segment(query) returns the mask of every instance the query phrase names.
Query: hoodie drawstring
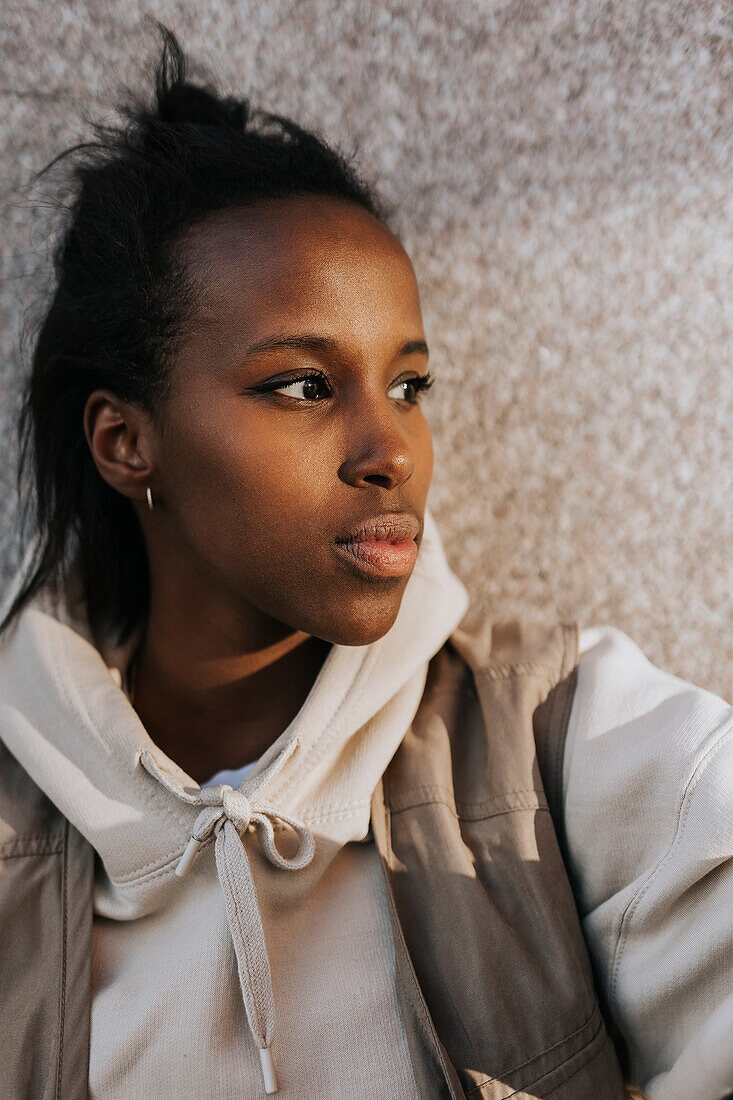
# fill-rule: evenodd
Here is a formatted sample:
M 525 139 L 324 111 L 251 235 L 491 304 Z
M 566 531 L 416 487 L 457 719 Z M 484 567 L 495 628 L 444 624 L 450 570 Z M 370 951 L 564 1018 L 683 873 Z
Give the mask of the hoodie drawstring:
M 237 961 L 241 990 L 249 1025 L 259 1052 L 266 1094 L 279 1091 L 271 1050 L 275 1020 L 271 972 L 260 911 L 243 834 L 256 830 L 261 849 L 272 864 L 280 869 L 294 871 L 306 867 L 314 858 L 315 846 L 313 834 L 304 824 L 257 797 L 256 788 L 247 794 L 226 784 L 203 788 L 185 787 L 161 769 L 150 752 L 141 751 L 140 761 L 144 768 L 169 791 L 187 803 L 202 806 L 187 846 L 176 867 L 176 875 L 182 877 L 187 873 L 201 845 L 214 833 L 217 871 L 225 902 L 229 927 Z M 300 841 L 297 853 L 291 858 L 284 857 L 276 847 L 272 822 L 276 819 L 285 822 L 297 833 Z M 278 770 L 298 744 L 295 738 L 269 771 L 259 777 L 258 788 Z

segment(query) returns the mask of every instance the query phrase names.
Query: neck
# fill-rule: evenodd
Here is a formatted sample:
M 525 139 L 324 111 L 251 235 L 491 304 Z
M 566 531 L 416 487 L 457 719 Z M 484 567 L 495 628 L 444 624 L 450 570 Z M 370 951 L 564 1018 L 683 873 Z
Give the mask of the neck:
M 175 584 L 153 581 L 150 614 L 132 672 L 132 702 L 152 740 L 196 781 L 203 782 L 222 768 L 235 768 L 257 758 L 273 743 L 300 710 L 332 646 L 327 642 L 275 620 L 250 605 L 234 602 L 229 594 L 218 595 L 209 588 L 197 594 L 195 584 L 182 586 L 178 577 Z M 179 591 L 188 593 L 185 604 L 180 600 Z

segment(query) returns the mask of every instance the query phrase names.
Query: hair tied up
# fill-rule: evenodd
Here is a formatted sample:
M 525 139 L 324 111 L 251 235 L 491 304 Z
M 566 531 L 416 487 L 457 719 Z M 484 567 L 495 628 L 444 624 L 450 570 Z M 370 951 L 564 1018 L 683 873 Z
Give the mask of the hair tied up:
M 0 633 L 45 584 L 66 586 L 77 576 L 94 634 L 112 633 L 122 643 L 147 617 L 151 595 L 146 542 L 133 502 L 101 478 L 84 435 L 83 416 L 90 393 L 100 387 L 155 414 L 163 407 L 195 291 L 178 246 L 191 226 L 218 210 L 307 194 L 324 195 L 350 201 L 384 219 L 385 213 L 375 193 L 341 151 L 291 119 L 250 107 L 250 99 L 225 97 L 207 80 L 191 82 L 185 54 L 172 31 L 153 19 L 163 46 L 148 83 L 117 106 L 123 125 L 92 123 L 93 137 L 58 154 L 38 175 L 62 163 L 73 191 L 54 251 L 56 282 L 35 339 L 18 427 L 20 450 L 18 473 L 21 536 L 32 520 L 38 537 L 32 557 L 23 563 L 22 582 L 0 624 Z
M 163 41 L 162 51 L 155 72 L 155 101 L 157 108 L 157 120 L 165 123 L 200 127 L 221 126 L 232 126 L 240 131 L 245 130 L 250 117 L 250 106 L 248 100 L 220 96 L 214 87 L 189 81 L 187 60 L 175 35 L 160 22 L 154 21 Z

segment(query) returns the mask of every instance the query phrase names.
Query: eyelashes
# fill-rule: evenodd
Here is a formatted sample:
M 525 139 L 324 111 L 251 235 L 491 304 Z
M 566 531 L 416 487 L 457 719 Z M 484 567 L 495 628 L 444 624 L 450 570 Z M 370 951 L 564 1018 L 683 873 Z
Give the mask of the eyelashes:
M 431 388 L 434 383 L 434 378 L 429 370 L 422 375 L 412 378 L 404 379 L 396 385 L 412 385 L 417 394 L 425 392 Z M 414 401 L 409 403 L 416 403 Z
M 255 387 L 257 393 L 268 393 L 288 389 L 297 385 L 304 385 L 308 383 L 321 384 L 331 393 L 325 376 L 315 371 L 304 371 L 303 373 L 285 381 L 274 380 Z M 408 377 L 400 380 L 392 386 L 390 391 L 398 387 L 412 387 L 413 397 L 405 397 L 405 402 L 410 405 L 418 404 L 419 396 L 431 388 L 435 381 L 429 369 L 424 375 Z M 304 396 L 292 399 L 310 403 L 319 403 L 319 399 L 312 395 Z

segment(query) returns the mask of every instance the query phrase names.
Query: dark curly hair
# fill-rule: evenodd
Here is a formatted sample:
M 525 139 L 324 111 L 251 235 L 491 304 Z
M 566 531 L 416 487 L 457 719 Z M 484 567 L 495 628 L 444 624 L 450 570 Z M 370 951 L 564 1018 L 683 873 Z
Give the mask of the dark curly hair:
M 186 58 L 174 33 L 155 21 L 163 42 L 154 73 L 152 104 L 129 92 L 117 108 L 123 125 L 92 124 L 94 140 L 77 144 L 58 155 L 37 174 L 36 180 L 60 161 L 69 171 L 73 197 L 54 255 L 55 287 L 35 339 L 18 427 L 20 447 L 18 482 L 22 531 L 30 518 L 35 529 L 35 548 L 0 628 L 4 630 L 44 583 L 64 584 L 73 560 L 92 630 L 114 634 L 120 644 L 148 617 L 150 572 L 142 529 L 132 502 L 107 484 L 96 469 L 83 429 L 83 411 L 90 392 L 103 387 L 156 416 L 164 398 L 176 342 L 184 330 L 193 290 L 176 248 L 188 228 L 215 210 L 301 194 L 331 195 L 355 202 L 385 222 L 388 215 L 371 187 L 358 174 L 350 157 L 286 117 L 252 108 L 249 99 L 222 96 L 210 83 L 191 82 Z

